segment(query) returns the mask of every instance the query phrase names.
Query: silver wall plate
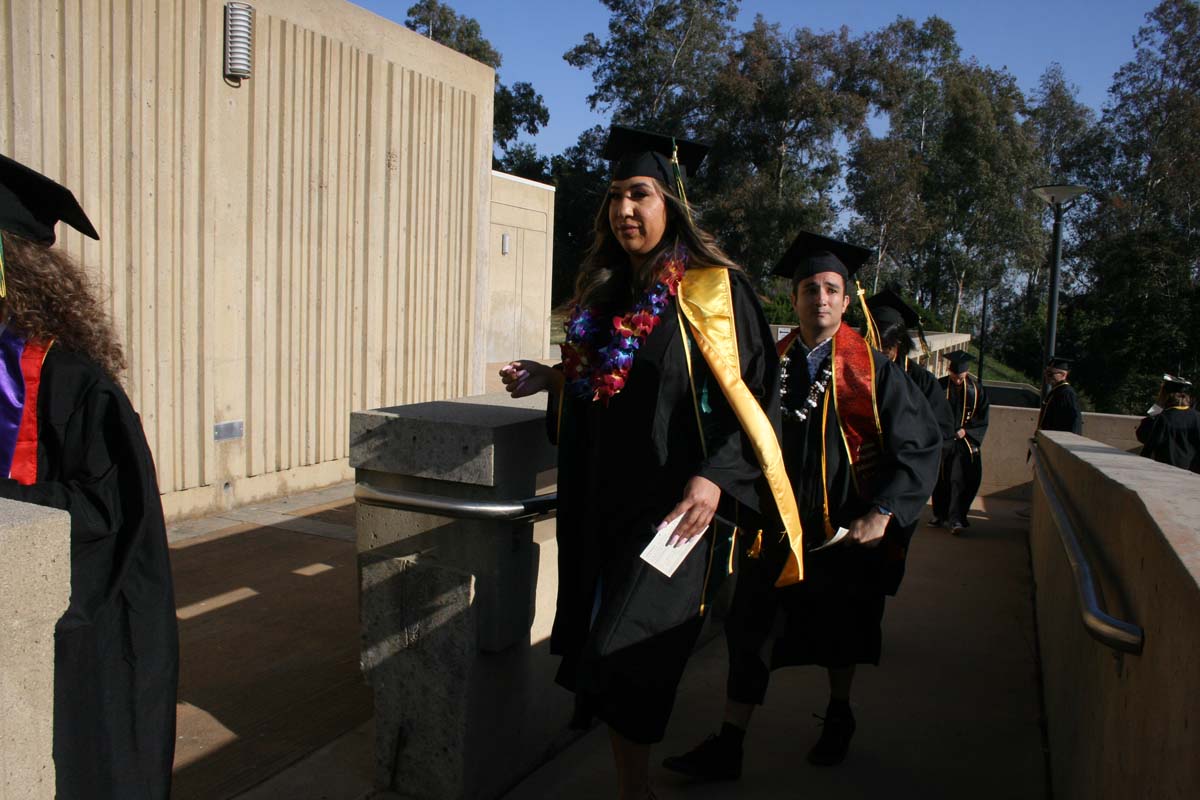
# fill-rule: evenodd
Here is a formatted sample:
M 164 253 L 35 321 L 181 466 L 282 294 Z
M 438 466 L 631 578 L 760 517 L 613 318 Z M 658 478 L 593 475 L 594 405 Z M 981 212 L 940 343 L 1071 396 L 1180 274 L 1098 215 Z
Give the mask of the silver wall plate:
M 218 442 L 242 438 L 244 435 L 244 420 L 235 420 L 214 425 L 214 441 Z

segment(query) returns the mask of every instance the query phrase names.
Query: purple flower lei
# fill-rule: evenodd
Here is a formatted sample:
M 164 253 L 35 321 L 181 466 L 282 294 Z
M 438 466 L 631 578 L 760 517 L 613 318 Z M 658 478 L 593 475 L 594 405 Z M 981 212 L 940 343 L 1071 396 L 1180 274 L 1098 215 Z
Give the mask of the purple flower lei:
M 657 282 L 626 315 L 611 317 L 611 327 L 606 326 L 594 312 L 577 304 L 564 324 L 567 339 L 561 346 L 563 368 L 566 379 L 566 391 L 573 396 L 606 402 L 623 389 L 635 355 L 642 343 L 661 320 L 661 315 L 674 295 L 686 269 L 686 251 L 679 247 L 666 261 Z M 607 334 L 607 343 L 601 344 Z

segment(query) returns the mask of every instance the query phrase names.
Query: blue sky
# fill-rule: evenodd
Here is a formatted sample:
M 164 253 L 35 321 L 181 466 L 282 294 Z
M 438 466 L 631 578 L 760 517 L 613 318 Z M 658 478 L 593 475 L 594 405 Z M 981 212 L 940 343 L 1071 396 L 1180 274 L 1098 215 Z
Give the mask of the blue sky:
M 801 27 L 827 31 L 846 25 L 856 35 L 885 26 L 900 15 L 922 20 L 936 13 L 954 26 L 965 58 L 973 55 L 983 64 L 1010 69 L 1026 92 L 1034 88 L 1040 75 L 1052 60 L 1062 64 L 1067 78 L 1080 88 L 1079 99 L 1097 110 L 1104 104 L 1113 73 L 1133 56 L 1132 38 L 1156 2 L 1152 0 L 1010 0 L 1006 2 L 851 0 L 743 0 L 737 27 L 745 29 L 758 13 L 787 29 Z M 557 153 L 574 143 L 580 131 L 594 124 L 607 124 L 607 115 L 588 110 L 586 99 L 592 87 L 590 73 L 569 67 L 561 56 L 591 31 L 602 37 L 607 33 L 608 12 L 598 0 L 451 0 L 447 3 L 460 14 L 478 19 L 484 34 L 503 55 L 500 77 L 503 82 L 528 81 L 542 94 L 551 114 L 550 124 L 533 139 L 542 155 Z M 402 24 L 410 0 L 353 0 L 356 4 Z

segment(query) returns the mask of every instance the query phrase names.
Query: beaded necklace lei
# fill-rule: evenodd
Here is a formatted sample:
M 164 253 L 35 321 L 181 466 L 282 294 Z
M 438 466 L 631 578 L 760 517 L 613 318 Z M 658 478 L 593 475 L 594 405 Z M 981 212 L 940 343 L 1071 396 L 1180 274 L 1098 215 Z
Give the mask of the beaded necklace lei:
M 811 384 L 808 396 L 798 408 L 790 407 L 786 401 L 788 394 L 789 366 L 792 359 L 788 353 L 780 358 L 780 382 L 781 410 L 785 416 L 789 416 L 801 422 L 805 421 L 811 412 L 818 405 L 818 399 L 825 391 L 832 374 L 832 370 L 829 356 L 825 358 L 819 375 Z
M 638 303 L 626 314 L 609 318 L 611 327 L 589 308 L 576 304 L 564 325 L 567 340 L 560 346 L 567 392 L 576 397 L 586 397 L 606 403 L 623 389 L 636 352 L 650 333 L 661 321 L 661 316 L 671 297 L 675 296 L 686 269 L 687 253 L 683 248 L 678 248 L 667 257 L 656 282 Z

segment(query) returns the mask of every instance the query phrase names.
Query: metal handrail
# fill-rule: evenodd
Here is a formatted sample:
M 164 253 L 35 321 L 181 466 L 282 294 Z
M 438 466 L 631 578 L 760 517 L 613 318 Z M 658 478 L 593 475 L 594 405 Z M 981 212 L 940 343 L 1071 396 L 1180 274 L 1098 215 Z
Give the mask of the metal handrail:
M 1144 644 L 1144 630 L 1139 626 L 1110 616 L 1104 609 L 1100 600 L 1092 568 L 1075 532 L 1076 528 L 1072 520 L 1072 514 L 1061 500 L 1054 481 L 1044 464 L 1036 442 L 1031 449 L 1036 475 L 1044 492 L 1069 564 L 1073 573 L 1080 605 L 1081 620 L 1088 634 L 1097 641 L 1115 650 L 1140 655 Z
M 557 509 L 557 492 L 548 493 L 517 501 L 499 502 L 464 499 L 410 492 L 389 488 L 377 487 L 365 482 L 357 482 L 355 488 L 354 497 L 356 501 L 368 505 L 401 510 L 420 512 L 443 517 L 500 521 L 519 521 L 551 514 Z

